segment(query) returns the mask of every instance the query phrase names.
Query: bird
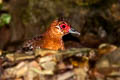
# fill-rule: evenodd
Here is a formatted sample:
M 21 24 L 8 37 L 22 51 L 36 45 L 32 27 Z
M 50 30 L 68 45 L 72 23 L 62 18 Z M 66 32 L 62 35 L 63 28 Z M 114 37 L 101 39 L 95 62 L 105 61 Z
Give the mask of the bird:
M 38 48 L 48 49 L 53 50 L 65 50 L 64 43 L 62 38 L 63 36 L 68 34 L 71 33 L 80 35 L 80 33 L 71 27 L 71 25 L 63 18 L 57 18 L 59 19 L 55 19 L 50 25 L 46 31 L 42 34 L 27 41 L 25 41 L 22 47 L 22 50 L 26 51 L 30 50 L 34 50 Z

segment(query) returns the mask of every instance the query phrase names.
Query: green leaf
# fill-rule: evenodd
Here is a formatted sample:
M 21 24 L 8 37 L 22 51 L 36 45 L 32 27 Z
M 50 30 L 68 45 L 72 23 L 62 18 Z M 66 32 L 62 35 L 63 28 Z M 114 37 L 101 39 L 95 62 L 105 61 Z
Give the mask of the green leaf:
M 2 9 L 3 5 L 4 4 L 0 3 L 0 11 Z
M 1 23 L 8 24 L 9 24 L 11 19 L 11 15 L 9 14 L 3 13 L 0 17 Z

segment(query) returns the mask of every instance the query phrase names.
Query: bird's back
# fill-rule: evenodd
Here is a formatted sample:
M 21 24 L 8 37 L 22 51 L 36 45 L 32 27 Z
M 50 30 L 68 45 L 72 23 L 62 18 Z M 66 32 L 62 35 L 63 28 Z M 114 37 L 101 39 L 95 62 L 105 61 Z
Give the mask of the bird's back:
M 40 36 L 37 36 L 27 41 L 25 41 L 22 47 L 23 52 L 24 51 L 28 51 L 33 50 L 36 48 L 41 48 L 42 40 L 43 39 L 43 35 L 38 35 Z

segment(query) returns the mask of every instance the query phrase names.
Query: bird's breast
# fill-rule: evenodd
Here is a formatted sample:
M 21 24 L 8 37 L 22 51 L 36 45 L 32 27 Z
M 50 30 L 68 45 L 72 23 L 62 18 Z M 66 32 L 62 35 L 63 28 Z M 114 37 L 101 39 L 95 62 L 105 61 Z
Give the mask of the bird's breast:
M 44 40 L 42 46 L 41 44 L 41 48 L 44 48 L 54 50 L 59 50 L 59 49 L 63 50 L 64 45 L 62 40 L 56 40 L 46 39 L 48 40 Z

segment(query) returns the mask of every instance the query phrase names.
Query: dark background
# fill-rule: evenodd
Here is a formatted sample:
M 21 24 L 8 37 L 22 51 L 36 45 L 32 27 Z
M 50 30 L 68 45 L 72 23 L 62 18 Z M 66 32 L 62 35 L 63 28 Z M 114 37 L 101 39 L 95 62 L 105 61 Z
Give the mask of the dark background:
M 118 0 L 5 0 L 1 3 L 3 4 L 3 8 L 0 12 L 0 14 L 5 13 L 6 13 L 10 14 L 12 18 L 10 24 L 5 25 L 1 27 L 0 28 L 0 49 L 9 50 L 14 50 L 21 46 L 24 41 L 42 33 L 43 33 L 53 20 L 58 18 L 59 17 L 63 16 L 68 19 L 69 22 L 72 26 L 73 27 L 80 32 L 81 32 L 81 36 L 73 35 L 67 35 L 62 39 L 64 39 L 66 48 L 77 47 L 98 47 L 99 44 L 104 43 L 109 43 L 114 44 L 119 46 L 120 44 L 120 1 Z

